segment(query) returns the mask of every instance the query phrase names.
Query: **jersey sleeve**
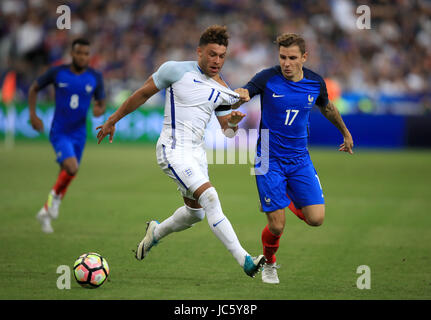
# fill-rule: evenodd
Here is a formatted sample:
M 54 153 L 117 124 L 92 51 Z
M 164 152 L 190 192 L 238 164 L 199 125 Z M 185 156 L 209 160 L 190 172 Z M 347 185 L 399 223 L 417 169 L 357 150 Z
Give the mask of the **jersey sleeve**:
M 327 106 L 329 102 L 328 95 L 327 91 L 326 84 L 323 78 L 320 77 L 319 82 L 320 80 L 320 93 L 317 99 L 315 104 L 319 107 L 325 107 Z
M 94 97 L 96 101 L 102 100 L 105 98 L 105 94 L 103 78 L 102 74 L 98 72 L 95 72 L 96 80 L 96 87 L 94 93 Z
M 264 92 L 265 87 L 266 83 L 271 76 L 273 76 L 273 70 L 271 69 L 265 69 L 256 74 L 243 88 L 247 89 L 249 92 L 250 98 L 251 98 Z
M 52 84 L 54 83 L 55 79 L 58 69 L 58 67 L 50 67 L 46 72 L 36 79 L 39 89 L 40 90 L 46 87 L 47 85 Z
M 157 71 L 152 75 L 153 80 L 157 88 L 160 90 L 164 89 L 168 87 L 173 83 L 181 79 L 185 72 L 184 67 L 180 62 L 172 61 L 168 61 L 161 65 Z
M 232 110 L 230 105 L 219 105 L 214 111 L 216 116 L 224 116 L 230 114 Z

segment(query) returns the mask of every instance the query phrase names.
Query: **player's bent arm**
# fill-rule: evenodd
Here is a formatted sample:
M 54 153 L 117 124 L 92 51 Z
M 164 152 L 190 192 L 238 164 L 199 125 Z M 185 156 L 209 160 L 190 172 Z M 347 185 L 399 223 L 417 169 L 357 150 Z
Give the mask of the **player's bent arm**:
M 33 128 L 34 129 L 41 132 L 43 131 L 43 123 L 41 119 L 37 116 L 36 111 L 37 92 L 39 91 L 39 87 L 37 82 L 35 80 L 30 87 L 29 89 L 28 96 L 28 100 L 30 119 L 31 124 Z
M 101 99 L 103 100 L 96 100 L 94 103 L 93 109 L 93 113 L 94 117 L 98 117 L 104 114 L 106 110 L 106 104 L 105 99 Z
M 232 105 L 231 104 L 231 109 L 237 109 L 244 103 L 249 101 L 250 99 L 249 91 L 247 89 L 243 88 L 240 88 L 233 90 L 240 95 L 240 100 L 236 103 Z
M 344 143 L 340 147 L 340 151 L 344 151 L 348 152 L 352 154 L 353 143 L 353 139 L 340 114 L 338 110 L 334 104 L 330 101 L 325 107 L 318 106 L 321 112 L 342 134 L 344 139 Z

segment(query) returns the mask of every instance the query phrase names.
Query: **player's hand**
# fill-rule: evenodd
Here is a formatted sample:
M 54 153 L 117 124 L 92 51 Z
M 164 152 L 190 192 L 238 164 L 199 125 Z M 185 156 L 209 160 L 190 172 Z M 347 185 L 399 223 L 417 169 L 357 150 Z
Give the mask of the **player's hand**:
M 339 150 L 340 151 L 348 152 L 349 154 L 353 154 L 353 150 L 352 150 L 354 145 L 353 142 L 352 136 L 350 134 L 344 137 L 344 142 L 340 145 Z
M 39 132 L 43 132 L 44 131 L 44 127 L 43 123 L 41 119 L 35 115 L 31 116 L 30 117 L 30 121 L 33 128 L 35 130 Z
M 101 130 L 97 133 L 98 145 L 103 140 L 105 136 L 109 135 L 109 142 L 112 143 L 113 141 L 113 137 L 115 130 L 115 124 L 112 124 L 108 119 L 108 121 L 103 124 L 103 125 L 96 127 L 96 130 Z
M 236 110 L 231 112 L 230 117 L 228 121 L 229 123 L 233 124 L 237 124 L 247 115 L 241 112 Z
M 247 89 L 241 88 L 237 88 L 239 89 L 235 89 L 234 91 L 239 94 L 240 101 L 244 103 L 244 102 L 248 102 L 250 100 L 249 91 Z

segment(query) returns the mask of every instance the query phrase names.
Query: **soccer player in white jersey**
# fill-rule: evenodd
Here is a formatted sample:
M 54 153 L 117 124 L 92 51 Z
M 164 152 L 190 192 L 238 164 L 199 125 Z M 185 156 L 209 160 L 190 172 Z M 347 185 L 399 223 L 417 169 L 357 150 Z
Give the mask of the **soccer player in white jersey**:
M 207 28 L 201 36 L 197 50 L 198 61 L 169 61 L 161 65 L 159 69 L 149 77 L 142 87 L 132 94 L 114 114 L 101 126 L 97 136 L 99 144 L 108 135 L 111 143 L 115 130 L 115 125 L 119 120 L 145 103 L 149 98 L 162 89 L 166 90 L 165 110 L 163 128 L 156 147 L 157 161 L 162 170 L 175 181 L 182 194 L 184 203 L 169 217 L 161 223 L 155 220 L 148 222 L 145 236 L 139 244 L 135 254 L 139 261 L 145 258 L 152 247 L 169 234 L 185 230 L 206 217 L 211 230 L 230 252 L 248 276 L 254 277 L 265 261 L 264 256 L 252 257 L 242 247 L 230 222 L 223 212 L 216 190 L 209 181 L 206 156 L 203 139 L 206 126 L 214 111 L 226 137 L 233 137 L 238 129 L 237 125 L 245 115 L 238 111 L 231 111 L 231 105 L 249 98 L 230 90 L 219 74 L 225 60 L 228 43 L 227 28 L 215 25 Z

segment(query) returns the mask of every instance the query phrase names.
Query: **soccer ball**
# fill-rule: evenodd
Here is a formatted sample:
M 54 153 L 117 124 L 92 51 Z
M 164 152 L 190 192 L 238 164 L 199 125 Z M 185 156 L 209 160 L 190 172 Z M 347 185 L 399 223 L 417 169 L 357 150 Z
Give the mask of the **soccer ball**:
M 83 254 L 75 261 L 74 266 L 74 275 L 76 280 L 82 287 L 89 288 L 95 288 L 99 287 L 104 283 L 107 278 L 109 274 L 109 267 L 106 259 L 97 253 L 91 253 L 93 252 Z

